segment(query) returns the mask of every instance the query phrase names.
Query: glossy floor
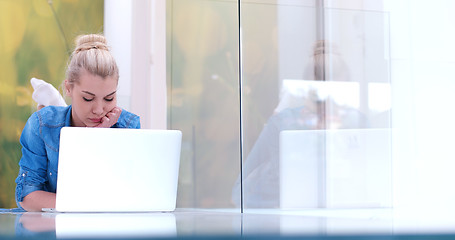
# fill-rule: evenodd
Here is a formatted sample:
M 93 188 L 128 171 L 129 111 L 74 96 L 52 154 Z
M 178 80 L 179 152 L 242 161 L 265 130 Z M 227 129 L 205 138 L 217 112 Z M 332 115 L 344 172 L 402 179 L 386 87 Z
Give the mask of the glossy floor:
M 278 236 L 282 237 L 291 236 L 333 237 L 342 236 L 389 236 L 410 235 L 424 236 L 430 234 L 439 236 L 442 234 L 455 236 L 455 217 L 450 216 L 442 217 L 434 217 L 425 213 L 421 214 L 409 214 L 390 209 L 322 209 L 291 211 L 277 210 L 248 210 L 243 214 L 237 209 L 179 209 L 174 212 L 156 213 L 34 213 L 0 214 L 0 237 L 19 237 L 30 236 L 50 238 L 107 238 L 117 237 L 132 238 L 168 237 L 221 236 L 233 237 L 264 236 Z

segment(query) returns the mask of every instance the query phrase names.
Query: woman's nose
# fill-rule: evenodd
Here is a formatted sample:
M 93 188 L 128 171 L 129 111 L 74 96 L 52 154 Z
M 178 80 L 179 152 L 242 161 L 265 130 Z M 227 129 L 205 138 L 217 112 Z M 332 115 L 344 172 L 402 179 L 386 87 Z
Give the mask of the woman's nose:
M 95 114 L 100 115 L 103 113 L 103 105 L 101 103 L 97 102 L 95 102 L 92 108 L 92 112 Z

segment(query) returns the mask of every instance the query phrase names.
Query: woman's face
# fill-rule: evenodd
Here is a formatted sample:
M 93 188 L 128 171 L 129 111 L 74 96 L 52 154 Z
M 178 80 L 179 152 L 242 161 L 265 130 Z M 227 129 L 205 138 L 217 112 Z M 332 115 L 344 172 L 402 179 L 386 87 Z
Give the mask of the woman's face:
M 99 76 L 93 75 L 87 71 L 83 70 L 78 82 L 71 84 L 66 79 L 65 84 L 67 94 L 72 100 L 72 126 L 79 127 L 93 127 L 98 125 L 103 117 L 115 107 L 117 103 L 116 99 L 117 81 L 114 77 L 107 77 L 104 79 Z

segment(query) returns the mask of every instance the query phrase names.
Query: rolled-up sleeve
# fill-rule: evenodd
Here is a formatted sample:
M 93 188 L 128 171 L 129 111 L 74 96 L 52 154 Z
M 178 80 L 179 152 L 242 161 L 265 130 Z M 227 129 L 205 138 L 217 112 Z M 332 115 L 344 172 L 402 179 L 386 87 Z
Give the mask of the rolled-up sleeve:
M 46 177 L 48 161 L 44 142 L 40 134 L 40 130 L 41 132 L 38 116 L 35 112 L 27 122 L 22 132 L 20 140 L 22 147 L 22 156 L 19 163 L 20 168 L 18 176 L 16 180 L 16 201 L 19 207 L 21 207 L 19 203 L 23 201 L 24 197 L 33 192 L 39 190 L 44 190 L 44 186 L 47 180 L 47 175 Z

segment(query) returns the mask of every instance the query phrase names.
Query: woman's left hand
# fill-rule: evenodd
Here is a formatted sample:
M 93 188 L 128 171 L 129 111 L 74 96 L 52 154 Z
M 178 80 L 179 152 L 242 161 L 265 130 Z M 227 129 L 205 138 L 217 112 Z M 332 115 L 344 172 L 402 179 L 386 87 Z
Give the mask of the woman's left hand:
M 114 107 L 111 111 L 106 114 L 101 120 L 101 123 L 95 127 L 109 128 L 113 126 L 117 122 L 122 111 L 122 109 L 118 107 Z

